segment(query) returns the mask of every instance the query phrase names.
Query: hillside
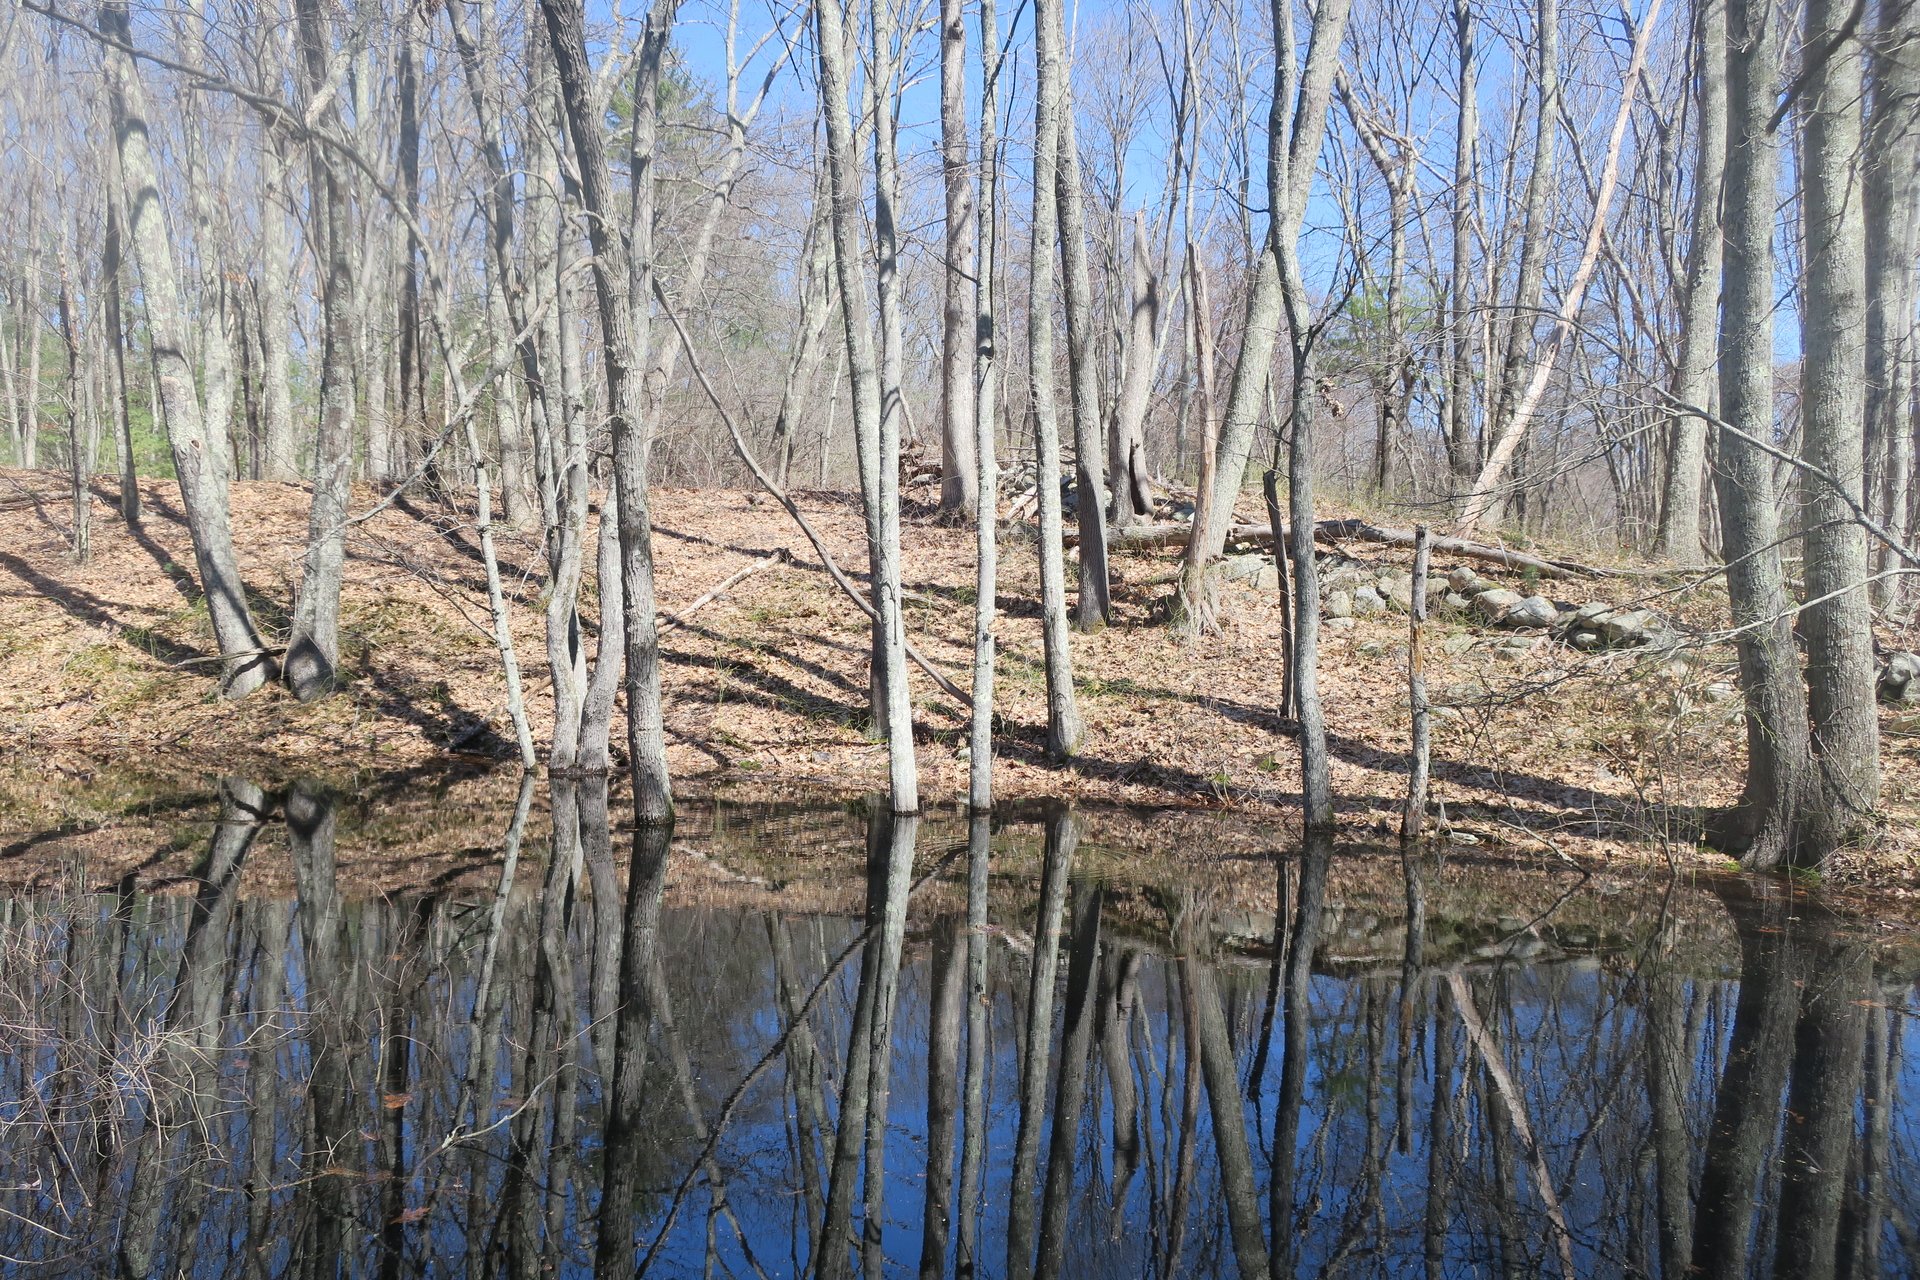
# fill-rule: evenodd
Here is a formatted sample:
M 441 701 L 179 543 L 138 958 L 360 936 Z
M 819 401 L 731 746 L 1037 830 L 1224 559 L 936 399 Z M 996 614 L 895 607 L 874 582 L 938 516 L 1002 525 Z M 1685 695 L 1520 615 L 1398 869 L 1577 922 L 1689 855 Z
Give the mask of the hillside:
M 489 635 L 477 545 L 461 514 L 424 496 L 397 503 L 351 531 L 342 631 L 349 687 L 327 702 L 305 706 L 273 688 L 233 705 L 214 696 L 206 614 L 181 566 L 192 557 L 171 484 L 145 485 L 146 526 L 130 534 L 115 517 L 113 482 L 99 482 L 92 562 L 79 568 L 68 558 L 64 480 L 44 472 L 0 471 L 0 723 L 10 809 L 33 808 L 43 769 L 81 779 L 101 769 L 274 778 L 430 774 L 510 757 L 503 682 Z M 1428 685 L 1436 701 L 1433 790 L 1459 845 L 1506 846 L 1531 856 L 1724 862 L 1691 846 L 1701 812 L 1733 797 L 1742 749 L 1738 698 L 1728 697 L 1733 652 L 1703 635 L 1725 617 L 1719 597 L 1642 576 L 1539 584 L 1544 593 L 1620 605 L 1645 597 L 1672 621 L 1674 646 L 1583 652 L 1543 632 L 1496 628 L 1457 613 L 1435 620 Z M 1168 551 L 1117 557 L 1114 627 L 1074 639 L 1088 746 L 1069 767 L 1042 758 L 1044 699 L 1031 540 L 1013 529 L 1003 538 L 999 795 L 1134 807 L 1223 810 L 1292 824 L 1299 776 L 1288 723 L 1279 717 L 1280 604 L 1256 572 L 1225 588 L 1222 634 L 1184 642 L 1159 624 L 1173 564 Z M 786 551 L 665 635 L 667 722 L 676 784 L 689 796 L 856 795 L 884 783 L 884 753 L 863 735 L 867 625 L 814 561 L 806 541 L 775 504 L 739 491 L 662 491 L 655 496 L 659 598 L 668 617 L 770 552 Z M 1406 617 L 1387 608 L 1325 632 L 1322 677 L 1343 833 L 1356 841 L 1394 833 L 1404 784 Z M 913 516 L 904 531 L 910 634 L 929 658 L 964 685 L 970 657 L 972 533 Z M 262 623 L 283 619 L 304 543 L 307 497 L 300 487 L 257 483 L 234 486 L 234 535 Z M 1900 888 L 1920 857 L 1920 761 L 1914 716 L 1887 711 L 1886 824 L 1874 843 L 1836 858 L 1832 877 Z M 537 741 L 548 735 L 539 549 L 533 537 L 505 531 L 500 543 Z M 965 796 L 965 713 L 915 672 L 923 789 L 930 805 L 950 805 Z M 865 563 L 858 510 L 836 495 L 813 494 L 801 503 L 850 572 Z M 1406 570 L 1403 551 L 1356 542 L 1341 549 L 1349 579 Z M 1436 574 L 1464 564 L 1436 557 Z

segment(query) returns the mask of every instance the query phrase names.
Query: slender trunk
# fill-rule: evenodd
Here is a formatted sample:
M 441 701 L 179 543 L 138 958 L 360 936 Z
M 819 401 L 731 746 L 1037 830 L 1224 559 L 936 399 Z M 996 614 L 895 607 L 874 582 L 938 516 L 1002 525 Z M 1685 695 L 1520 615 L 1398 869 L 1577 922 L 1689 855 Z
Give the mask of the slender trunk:
M 633 326 L 629 299 L 630 257 L 641 260 L 643 279 L 651 279 L 651 238 L 628 246 L 611 228 L 612 189 L 599 110 L 593 99 L 585 40 L 585 17 L 579 0 L 540 0 L 578 165 L 581 200 L 593 249 L 593 273 L 604 339 L 603 361 L 612 426 L 625 658 L 629 756 L 638 822 L 644 827 L 671 823 L 672 803 L 665 751 L 653 578 L 646 449 L 652 425 L 640 419 L 641 377 L 646 366 L 645 329 Z M 634 128 L 654 130 L 658 75 L 676 9 L 676 0 L 658 0 L 648 19 L 637 59 Z M 634 181 L 651 193 L 651 141 L 635 153 L 648 158 L 648 167 Z
M 1869 477 L 1877 473 L 1879 510 L 1883 523 L 1897 532 L 1906 526 L 1909 504 L 1914 494 L 1916 361 L 1915 301 L 1920 284 L 1920 4 L 1909 0 L 1886 0 L 1875 7 L 1878 20 L 1870 51 L 1870 99 L 1867 143 L 1863 157 L 1867 306 L 1867 442 Z M 1915 596 L 1911 578 L 1896 577 L 1874 584 L 1878 602 L 1892 607 Z M 1891 548 L 1879 547 L 1875 557 L 1875 569 L 1883 573 L 1899 563 Z
M 1745 438 L 1722 434 L 1715 477 L 1722 519 L 1723 550 L 1745 702 L 1748 756 L 1745 792 L 1719 836 L 1742 852 L 1745 866 L 1765 869 L 1799 855 L 1801 809 L 1812 796 L 1807 718 L 1780 549 L 1774 460 Z M 1729 143 L 1725 193 L 1725 278 L 1721 322 L 1720 394 L 1724 419 L 1753 440 L 1771 440 L 1775 429 L 1773 347 L 1775 297 L 1773 248 L 1778 160 L 1769 125 L 1779 82 L 1780 18 L 1770 0 L 1728 0 Z
M 160 196 L 160 180 L 148 136 L 145 96 L 130 54 L 106 47 L 103 56 L 122 181 L 126 189 L 131 244 L 140 275 L 150 337 L 153 368 L 203 592 L 223 662 L 221 685 L 225 697 L 240 698 L 272 677 L 272 667 L 250 613 L 230 534 L 227 464 L 206 433 L 192 364 L 187 354 L 185 315 Z M 126 4 L 108 0 L 97 11 L 101 31 L 115 41 L 131 45 L 132 31 Z
M 1036 0 L 1034 17 L 1036 58 L 1035 127 L 1028 318 L 1029 330 L 1029 391 L 1035 438 L 1042 624 L 1048 707 L 1047 753 L 1056 760 L 1071 758 L 1082 748 L 1084 735 L 1075 693 L 1065 591 L 1054 337 L 1054 244 L 1060 233 L 1057 178 L 1063 71 L 1062 26 L 1057 16 L 1060 0 Z
M 906 678 L 900 591 L 898 473 L 899 370 L 898 315 L 893 315 L 893 342 L 886 343 L 887 318 L 895 307 L 897 260 L 893 245 L 892 104 L 888 93 L 877 93 L 876 156 L 880 194 L 875 215 L 875 253 L 881 279 L 883 345 L 888 347 L 890 403 L 882 404 L 882 372 L 874 356 L 858 230 L 863 214 L 853 129 L 849 113 L 845 18 L 840 0 L 823 0 L 816 6 L 820 89 L 825 117 L 832 210 L 831 221 L 848 365 L 853 385 L 852 402 L 857 459 L 866 518 L 873 599 L 875 720 L 889 746 L 890 803 L 897 814 L 917 811 L 919 802 L 910 699 Z M 887 45 L 877 32 L 875 49 Z
M 108 395 L 112 402 L 120 475 L 120 507 L 123 519 L 130 528 L 139 526 L 142 517 L 141 502 L 131 428 L 131 396 L 125 357 L 127 339 L 122 310 L 122 196 L 117 188 L 107 193 L 101 288 L 104 300 L 103 317 L 108 354 Z M 117 172 L 117 160 L 109 156 L 109 168 Z
M 70 543 L 74 562 L 84 565 L 90 560 L 91 503 L 91 455 L 86 443 L 83 422 L 92 416 L 83 412 L 80 369 L 81 347 L 75 319 L 70 262 L 63 229 L 58 261 L 58 290 L 57 307 L 66 359 L 64 385 L 67 424 L 72 531 Z
M 1452 233 L 1447 411 L 1447 448 L 1450 467 L 1456 480 L 1467 480 L 1477 471 L 1479 460 L 1473 420 L 1473 360 L 1474 338 L 1473 282 L 1473 243 L 1479 131 L 1475 13 L 1471 0 L 1454 0 L 1453 19 L 1458 76 L 1451 216 Z
M 1140 523 L 1150 512 L 1144 428 L 1151 402 L 1158 352 L 1156 338 L 1159 322 L 1160 300 L 1158 280 L 1154 274 L 1145 213 L 1139 211 L 1133 222 L 1131 261 L 1131 302 L 1123 351 L 1124 369 L 1119 397 L 1112 413 L 1107 462 L 1112 522 L 1120 528 Z
M 1195 487 L 1195 510 L 1181 565 L 1180 587 L 1176 599 L 1179 624 L 1192 635 L 1217 631 L 1217 591 L 1207 567 L 1219 552 L 1212 551 L 1214 527 L 1231 524 L 1231 495 L 1227 511 L 1217 512 L 1216 462 L 1219 449 L 1219 429 L 1214 390 L 1215 350 L 1209 276 L 1199 256 L 1198 246 L 1189 242 L 1186 255 L 1187 298 L 1192 331 L 1193 377 L 1195 406 L 1199 421 L 1199 469 Z
M 1675 376 L 1675 397 L 1685 406 L 1713 409 L 1722 259 L 1722 186 L 1727 160 L 1727 109 L 1726 64 L 1727 0 L 1695 0 L 1694 37 L 1698 118 L 1691 226 L 1683 307 L 1680 364 Z M 1668 467 L 1656 543 L 1657 553 L 1668 559 L 1694 561 L 1699 556 L 1706 443 L 1706 421 L 1681 409 L 1670 421 Z
M 1560 124 L 1560 0 L 1536 0 L 1533 79 L 1537 87 L 1533 136 L 1523 205 L 1520 256 L 1514 298 L 1507 327 L 1502 361 L 1492 393 L 1486 435 L 1490 445 L 1511 434 L 1527 356 L 1532 345 L 1544 288 L 1549 242 L 1549 205 L 1556 173 L 1556 146 Z M 1487 475 L 1492 455 L 1475 483 L 1470 504 L 1490 488 Z M 1487 513 L 1498 519 L 1504 506 L 1496 493 L 1487 496 Z
M 306 553 L 285 663 L 285 678 L 293 693 L 303 701 L 328 696 L 338 685 L 340 598 L 351 479 L 355 393 L 353 370 L 356 283 L 352 253 L 351 184 L 343 162 L 331 148 L 310 144 L 310 219 L 321 248 L 324 277 L 322 296 L 324 334 L 320 386 L 320 419 L 316 436 Z M 333 41 L 330 19 L 317 0 L 296 0 L 297 31 L 308 94 L 319 94 L 328 80 Z M 337 128 L 339 114 L 330 99 L 320 114 L 321 127 Z
M 968 176 L 968 136 L 966 102 L 966 36 L 963 0 L 940 0 L 941 157 L 945 189 L 945 233 L 944 308 L 942 322 L 941 401 L 942 483 L 940 509 L 949 518 L 974 516 L 979 495 L 976 448 L 974 343 L 976 313 L 973 280 L 976 267 L 973 195 Z M 983 59 L 995 58 L 997 50 L 983 50 Z
M 1269 230 L 1256 263 L 1240 350 L 1224 410 L 1211 502 L 1214 515 L 1205 531 L 1204 560 L 1220 556 L 1231 521 L 1227 518 L 1244 480 L 1260 413 L 1266 403 L 1274 346 L 1287 311 L 1277 247 L 1297 241 L 1325 134 L 1328 109 L 1352 0 L 1334 0 L 1314 8 L 1305 63 L 1297 68 L 1290 10 L 1277 6 L 1275 88 L 1270 103 L 1268 126 L 1268 188 L 1284 190 L 1284 203 L 1270 204 Z M 1297 340 L 1305 341 L 1305 328 L 1296 330 Z M 1312 612 L 1317 627 L 1317 605 Z
M 287 225 L 288 173 L 287 143 L 274 128 L 264 129 L 262 169 L 263 181 L 260 222 L 261 277 L 256 296 L 262 354 L 261 375 L 265 453 L 263 476 L 268 480 L 293 483 L 300 478 L 299 447 L 294 428 L 291 387 L 291 321 L 294 302 L 292 251 Z
M 1833 481 L 1805 480 L 1804 575 L 1809 603 L 1800 620 L 1806 643 L 1806 679 L 1819 793 L 1817 840 L 1823 850 L 1858 830 L 1876 806 L 1880 790 L 1879 740 L 1866 531 L 1850 517 L 1864 500 L 1864 420 L 1866 412 L 1866 267 L 1858 156 L 1862 139 L 1863 74 L 1860 46 L 1841 30 L 1849 21 L 1850 0 L 1808 0 L 1805 39 L 1833 49 L 1811 65 L 1802 103 L 1806 116 L 1802 175 L 1805 251 L 1802 382 L 1803 456 Z
M 933 979 L 927 1064 L 926 1107 L 927 1155 L 919 1274 L 929 1280 L 944 1277 L 950 1237 L 959 1080 L 959 1050 L 962 1021 L 964 952 L 959 945 L 962 932 L 959 921 L 949 915 L 936 925 L 931 965 Z
M 975 461 L 978 469 L 976 484 L 976 588 L 969 774 L 969 806 L 976 814 L 990 810 L 992 797 L 993 704 L 996 648 L 997 536 L 999 491 L 997 455 L 998 359 L 994 284 L 999 247 L 996 213 L 999 201 L 998 132 L 1001 67 L 996 0 L 980 0 L 979 15 L 982 70 L 977 256 L 973 301 L 975 339 L 972 359 Z M 969 1102 L 970 1126 L 974 1104 Z
M 1075 480 L 1079 575 L 1075 624 L 1081 631 L 1096 630 L 1111 620 L 1110 577 L 1106 542 L 1110 496 L 1106 491 L 1105 438 L 1094 342 L 1091 275 L 1087 250 L 1083 191 L 1064 25 L 1055 34 L 1061 61 L 1058 152 L 1055 175 L 1063 272 L 1062 277 L 1075 448 Z M 1059 5 L 1052 7 L 1053 21 L 1064 24 Z

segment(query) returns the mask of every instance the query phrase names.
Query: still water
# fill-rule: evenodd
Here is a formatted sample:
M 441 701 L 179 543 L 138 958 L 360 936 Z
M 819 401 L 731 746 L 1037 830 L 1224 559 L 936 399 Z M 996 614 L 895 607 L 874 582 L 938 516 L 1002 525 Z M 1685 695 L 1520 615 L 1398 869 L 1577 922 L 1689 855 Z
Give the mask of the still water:
M 1502 874 L 1372 854 L 1356 880 L 1340 852 L 1277 858 L 1279 924 L 1184 882 L 1116 881 L 1081 844 L 1082 820 L 1062 807 L 990 829 L 826 812 L 780 823 L 760 859 L 865 839 L 840 909 L 761 878 L 711 874 L 729 855 L 717 839 L 661 841 L 609 827 L 604 789 L 556 783 L 530 828 L 531 791 L 500 822 L 485 889 L 367 895 L 338 871 L 346 804 L 316 789 L 277 795 L 226 782 L 188 878 L 22 892 L 0 904 L 0 1274 L 27 1276 L 1223 1276 L 1853 1276 L 1913 1274 L 1920 1247 L 1913 968 L 1900 952 L 1779 883 L 1654 884 L 1575 906 L 1517 907 L 1497 896 Z M 282 880 L 249 871 L 270 846 L 291 870 Z M 690 863 L 707 874 L 671 892 Z

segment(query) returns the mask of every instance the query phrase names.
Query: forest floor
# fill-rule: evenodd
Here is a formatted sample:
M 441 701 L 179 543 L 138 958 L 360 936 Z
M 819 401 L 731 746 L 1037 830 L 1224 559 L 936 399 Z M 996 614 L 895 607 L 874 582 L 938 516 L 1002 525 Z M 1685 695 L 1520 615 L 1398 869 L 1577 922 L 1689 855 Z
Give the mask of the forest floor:
M 489 632 L 481 556 L 468 517 L 425 495 L 402 500 L 351 530 L 343 601 L 343 692 L 305 706 L 273 686 L 235 704 L 217 697 L 207 614 L 187 571 L 192 554 L 173 484 L 143 482 L 146 521 L 131 533 L 118 518 L 116 483 L 97 482 L 90 563 L 71 562 L 68 489 L 59 475 L 0 469 L 0 825 L 12 832 L 54 819 L 89 779 L 118 768 L 152 776 L 242 774 L 267 785 L 301 776 L 359 786 L 369 777 L 465 770 L 513 758 L 500 663 Z M 1544 635 L 1489 630 L 1455 617 L 1433 622 L 1427 683 L 1436 705 L 1432 787 L 1452 843 L 1551 863 L 1726 867 L 1726 858 L 1695 844 L 1704 815 L 1735 797 L 1744 747 L 1731 646 L 1705 637 L 1725 620 L 1725 598 L 1712 586 L 1679 591 L 1671 578 L 1625 577 L 1540 584 L 1547 595 L 1656 605 L 1693 637 L 1674 649 L 1580 653 Z M 1121 554 L 1114 563 L 1113 625 L 1072 641 L 1086 746 L 1071 764 L 1044 758 L 1045 692 L 1032 535 L 1009 528 L 1002 539 L 997 795 L 1012 800 L 1065 797 L 1107 813 L 1108 838 L 1181 853 L 1184 817 L 1208 811 L 1250 851 L 1284 844 L 1297 814 L 1298 764 L 1289 721 L 1278 715 L 1282 617 L 1278 596 L 1245 583 L 1223 587 L 1220 634 L 1183 640 L 1163 624 L 1176 553 Z M 786 551 L 663 636 L 669 760 L 682 795 L 710 799 L 854 798 L 885 786 L 885 751 L 865 737 L 867 626 L 777 504 L 748 492 L 659 490 L 654 497 L 657 597 L 668 618 L 756 560 Z M 1388 611 L 1323 634 L 1321 676 L 1343 839 L 1374 843 L 1395 833 L 1405 787 L 1407 618 Z M 917 501 L 904 527 L 909 634 L 931 661 L 967 687 L 973 615 L 973 532 L 942 525 Z M 1836 856 L 1828 880 L 1894 898 L 1920 897 L 1920 717 L 1883 708 L 1886 783 L 1881 824 L 1867 841 Z M 308 496 L 300 486 L 241 482 L 233 490 L 234 539 L 262 628 L 282 635 L 305 542 Z M 536 742 L 550 737 L 538 537 L 497 529 Z M 966 710 L 913 671 L 923 797 L 933 807 L 965 800 Z M 799 503 L 851 575 L 865 566 L 858 506 L 838 494 L 804 494 Z M 1405 570 L 1407 552 L 1355 542 L 1347 556 Z M 1525 588 L 1518 575 L 1476 566 L 1489 581 Z

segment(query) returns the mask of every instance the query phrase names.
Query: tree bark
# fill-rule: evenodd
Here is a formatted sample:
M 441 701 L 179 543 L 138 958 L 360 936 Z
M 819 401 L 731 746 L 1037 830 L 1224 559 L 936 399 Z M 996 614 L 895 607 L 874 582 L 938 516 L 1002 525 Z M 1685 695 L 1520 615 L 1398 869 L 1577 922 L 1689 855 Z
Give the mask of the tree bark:
M 942 321 L 941 397 L 942 488 L 939 510 L 948 518 L 973 518 L 978 500 L 975 405 L 974 330 L 976 322 L 973 277 L 976 270 L 974 200 L 968 173 L 968 135 L 966 102 L 966 41 L 964 0 L 940 0 L 941 159 L 945 188 L 945 234 L 944 307 Z M 997 56 L 997 50 L 983 50 L 983 59 Z
M 1276 246 L 1296 241 L 1304 218 L 1311 182 L 1325 135 L 1327 113 L 1352 0 L 1337 0 L 1314 10 L 1304 66 L 1294 67 L 1295 43 L 1288 10 L 1275 10 L 1280 17 L 1274 93 L 1270 101 L 1268 128 L 1268 173 L 1270 189 L 1280 174 L 1299 175 L 1286 183 L 1287 203 L 1272 206 L 1268 235 L 1263 241 L 1250 290 L 1242 341 L 1224 411 L 1211 502 L 1219 518 L 1211 521 L 1203 551 L 1208 561 L 1221 554 L 1229 512 L 1243 482 L 1260 413 L 1266 401 L 1274 348 L 1286 311 Z
M 1805 481 L 1804 575 L 1809 603 L 1800 620 L 1807 648 L 1806 678 L 1819 792 L 1817 839 L 1824 850 L 1857 830 L 1877 804 L 1880 786 L 1878 717 L 1866 531 L 1850 517 L 1865 497 L 1863 475 L 1866 362 L 1866 267 L 1858 156 L 1862 140 L 1863 76 L 1859 44 L 1845 34 L 1851 0 L 1809 0 L 1805 19 L 1807 44 L 1832 50 L 1810 64 L 1801 102 L 1806 115 L 1801 164 L 1806 275 L 1802 324 L 1802 421 L 1805 459 L 1832 479 Z
M 655 608 L 646 450 L 652 425 L 640 418 L 646 330 L 633 324 L 628 289 L 634 259 L 650 273 L 651 242 L 628 244 L 614 230 L 612 190 L 600 113 L 592 92 L 581 0 L 540 0 L 578 166 L 580 195 L 593 252 L 592 267 L 604 341 L 603 358 L 611 423 L 621 585 L 629 757 L 638 823 L 644 828 L 670 825 L 673 809 L 665 749 Z M 659 70 L 678 0 L 655 0 L 636 58 L 635 129 L 652 130 Z M 650 167 L 635 178 L 649 193 L 655 178 Z
M 127 337 L 122 309 L 123 286 L 122 195 L 118 181 L 112 181 L 104 202 L 106 207 L 101 286 L 104 302 L 103 310 L 108 356 L 108 395 L 112 402 L 120 475 L 120 510 L 128 528 L 138 527 L 142 519 L 141 498 L 137 475 L 137 463 L 131 430 L 131 400 L 125 360 Z M 107 166 L 117 180 L 118 158 L 110 154 Z
M 1095 359 L 1091 277 L 1087 250 L 1083 191 L 1064 25 L 1059 6 L 1052 7 L 1061 62 L 1058 151 L 1055 172 L 1063 272 L 1062 277 L 1075 452 L 1076 523 L 1080 533 L 1076 626 L 1083 631 L 1097 630 L 1111 619 L 1110 582 L 1106 537 L 1110 499 L 1106 491 L 1104 418 Z
M 1474 30 L 1475 16 L 1472 0 L 1454 0 L 1453 17 L 1458 78 L 1451 216 L 1452 239 L 1447 407 L 1447 447 L 1450 467 L 1456 480 L 1470 479 L 1479 468 L 1479 446 L 1474 433 L 1473 402 L 1473 353 L 1475 325 L 1473 303 L 1473 245 L 1479 128 L 1477 72 Z
M 893 405 L 882 405 L 882 372 L 875 362 L 858 232 L 863 213 L 853 130 L 849 112 L 845 18 L 840 0 L 823 0 L 816 5 L 820 90 L 826 122 L 828 164 L 832 205 L 831 224 L 852 395 L 856 451 L 866 518 L 873 603 L 875 722 L 889 746 L 890 801 L 896 813 L 916 812 L 919 804 L 910 697 L 906 677 L 900 593 L 898 482 L 898 341 L 891 351 Z M 891 185 L 882 162 L 880 207 L 876 213 L 876 254 L 886 299 L 895 288 Z M 876 129 L 876 161 L 884 145 L 890 159 L 890 129 Z M 876 98 L 882 120 L 891 122 L 892 105 L 883 95 Z
M 979 13 L 982 71 L 977 256 L 973 298 L 975 340 L 972 359 L 975 463 L 978 469 L 976 484 L 976 588 L 969 774 L 969 808 L 977 814 L 990 810 L 992 799 L 993 702 L 996 653 L 998 482 L 997 446 L 998 374 L 997 326 L 994 285 L 999 247 L 996 213 L 999 201 L 998 130 L 1000 96 L 999 78 L 1003 68 L 995 0 L 980 0 Z M 969 1085 L 969 1136 L 977 1105 Z M 963 1226 L 962 1243 L 970 1241 L 969 1229 Z
M 1036 50 L 1035 129 L 1028 320 L 1030 393 L 1037 460 L 1036 477 L 1040 529 L 1039 546 L 1042 620 L 1048 708 L 1047 752 L 1055 760 L 1076 756 L 1083 742 L 1083 728 L 1077 708 L 1066 608 L 1062 542 L 1059 437 L 1055 384 L 1053 244 L 1059 236 L 1057 162 L 1061 134 L 1062 26 L 1057 16 L 1059 0 L 1036 0 L 1034 17 Z
M 1159 284 L 1154 272 L 1145 215 L 1136 211 L 1133 226 L 1131 257 L 1131 301 L 1123 350 L 1124 368 L 1120 393 L 1112 415 L 1107 460 L 1112 522 L 1117 529 L 1137 524 L 1152 511 L 1147 485 L 1144 427 L 1151 400 L 1158 353 L 1156 340 L 1160 307 Z
M 1915 492 L 1915 395 L 1917 351 L 1914 312 L 1920 281 L 1920 5 L 1910 0 L 1885 0 L 1876 6 L 1877 23 L 1870 46 L 1870 90 L 1867 145 L 1863 154 L 1867 308 L 1867 440 L 1869 477 L 1877 475 L 1882 523 L 1911 537 L 1919 530 L 1909 524 L 1909 507 Z M 1910 578 L 1893 577 L 1874 584 L 1878 602 L 1893 607 L 1916 594 Z M 1891 550 L 1882 546 L 1875 554 L 1875 569 L 1884 572 L 1898 563 Z
M 353 368 L 357 284 L 352 252 L 351 184 L 344 163 L 333 149 L 314 142 L 310 147 L 310 223 L 319 242 L 324 278 L 322 297 L 324 335 L 320 384 L 320 419 L 316 436 L 306 555 L 283 672 L 291 691 L 304 702 L 329 695 L 338 684 L 340 596 L 352 469 L 355 390 Z M 308 94 L 319 95 L 328 81 L 333 42 L 331 22 L 318 0 L 296 0 L 297 33 Z M 338 126 L 339 114 L 330 97 L 319 118 L 324 127 Z
M 1537 323 L 1544 285 L 1549 233 L 1548 205 L 1554 182 L 1561 93 L 1559 58 L 1560 16 L 1558 0 L 1536 0 L 1533 79 L 1537 87 L 1533 138 L 1523 208 L 1522 242 L 1513 304 L 1510 315 L 1501 366 L 1489 394 L 1490 400 L 1486 434 L 1490 455 L 1473 487 L 1476 498 L 1489 489 L 1488 476 L 1494 442 L 1509 433 L 1521 393 L 1520 382 Z M 1495 494 L 1487 493 L 1488 510 L 1497 518 L 1503 506 Z
M 1695 0 L 1694 35 L 1698 111 L 1691 219 L 1683 309 L 1680 364 L 1675 376 L 1675 395 L 1683 404 L 1713 408 L 1722 258 L 1722 188 L 1726 165 L 1727 134 L 1726 41 L 1728 0 Z M 1691 562 L 1699 555 L 1707 424 L 1697 416 L 1680 412 L 1670 420 L 1668 467 L 1655 551 L 1666 559 Z
M 1717 833 L 1725 843 L 1742 850 L 1742 863 L 1758 870 L 1799 856 L 1802 809 L 1812 796 L 1808 728 L 1781 555 L 1773 459 L 1749 440 L 1722 432 L 1715 478 L 1722 517 L 1723 551 L 1746 711 L 1747 775 L 1742 800 Z M 1779 82 L 1779 18 L 1770 0 L 1727 0 L 1729 146 L 1725 190 L 1725 278 L 1721 320 L 1720 391 L 1723 417 L 1747 437 L 1770 440 L 1774 432 L 1773 319 L 1775 299 L 1773 250 L 1777 157 L 1769 125 Z
M 148 136 L 146 99 L 130 54 L 109 45 L 102 50 L 122 181 L 126 188 L 130 238 L 140 273 L 156 383 L 209 618 L 223 659 L 221 689 L 228 698 L 244 697 L 272 677 L 273 669 L 250 613 L 230 534 L 227 460 L 206 433 L 192 363 L 187 354 L 186 322 L 165 216 L 160 203 L 160 181 Z M 100 29 L 111 41 L 130 46 L 133 35 L 125 0 L 106 0 L 97 11 Z

